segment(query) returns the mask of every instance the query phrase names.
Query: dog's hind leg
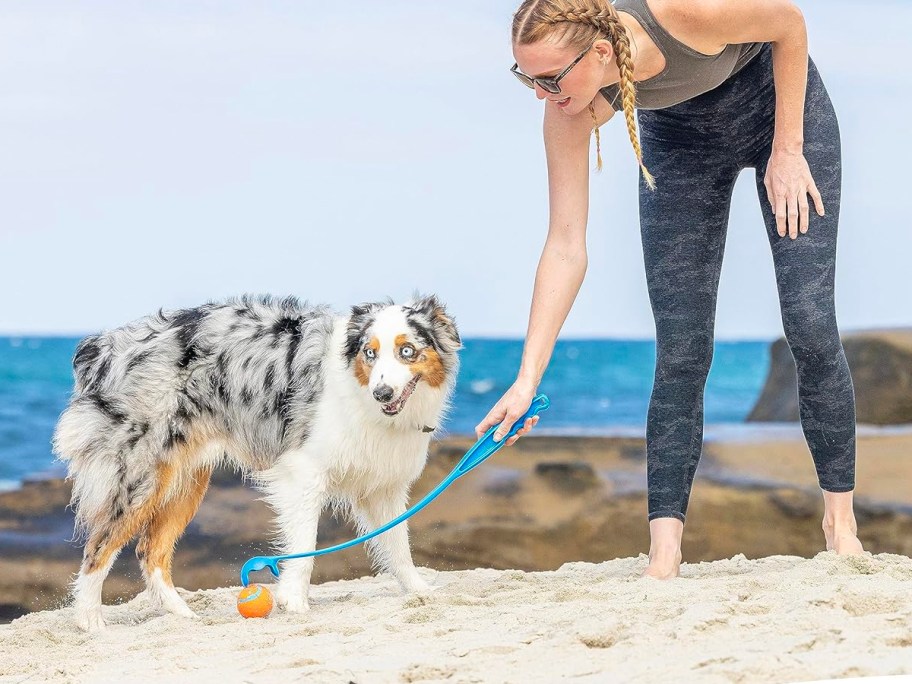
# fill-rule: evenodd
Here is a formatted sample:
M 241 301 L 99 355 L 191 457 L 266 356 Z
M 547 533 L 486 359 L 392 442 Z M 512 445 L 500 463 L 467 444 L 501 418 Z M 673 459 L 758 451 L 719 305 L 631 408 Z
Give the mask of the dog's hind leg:
M 142 568 L 149 598 L 153 605 L 160 606 L 172 613 L 186 617 L 196 617 L 177 592 L 173 584 L 171 571 L 175 545 L 196 513 L 209 485 L 212 471 L 212 466 L 203 466 L 189 473 L 186 480 L 181 482 L 178 489 L 170 495 L 154 513 L 141 532 L 136 552 Z
M 113 509 L 109 507 L 95 512 L 94 516 L 85 522 L 88 529 L 88 540 L 84 548 L 82 565 L 73 586 L 76 622 L 85 631 L 95 631 L 104 627 L 101 611 L 103 583 L 121 550 L 149 521 L 152 513 L 161 501 L 170 483 L 171 469 L 165 465 L 158 468 L 151 495 L 135 508 L 124 510 L 119 503 L 113 503 Z
M 105 627 L 101 612 L 103 584 L 121 549 L 132 538 L 134 531 L 129 533 L 118 530 L 108 530 L 91 533 L 84 549 L 82 565 L 72 587 L 74 598 L 75 619 L 78 626 L 85 631 L 93 632 Z
M 429 586 L 419 575 L 414 565 L 409 545 L 407 522 L 403 522 L 368 542 L 368 548 L 375 566 L 382 570 L 391 572 L 406 592 L 419 592 L 429 590 Z M 380 490 L 352 504 L 360 533 L 368 532 L 378 528 L 405 512 L 408 496 L 407 490 L 396 491 Z

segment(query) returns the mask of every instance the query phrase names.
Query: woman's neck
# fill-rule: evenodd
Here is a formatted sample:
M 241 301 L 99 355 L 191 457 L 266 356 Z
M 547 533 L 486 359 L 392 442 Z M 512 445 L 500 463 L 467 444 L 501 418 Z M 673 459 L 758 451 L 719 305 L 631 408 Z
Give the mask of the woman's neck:
M 666 64 L 665 57 L 636 19 L 625 12 L 618 12 L 620 23 L 626 28 L 629 39 L 634 72 L 634 81 L 642 81 L 653 77 L 664 71 Z M 603 85 L 615 84 L 619 82 L 619 75 L 616 69 L 608 69 L 608 82 Z

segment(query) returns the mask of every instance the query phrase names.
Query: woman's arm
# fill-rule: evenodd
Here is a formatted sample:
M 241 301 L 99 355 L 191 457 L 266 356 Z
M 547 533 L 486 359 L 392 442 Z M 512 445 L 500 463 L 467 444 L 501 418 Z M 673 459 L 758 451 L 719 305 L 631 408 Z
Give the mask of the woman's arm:
M 548 364 L 559 332 L 570 310 L 583 281 L 587 266 L 586 240 L 585 236 L 588 217 L 589 150 L 593 122 L 588 109 L 573 117 L 563 114 L 552 102 L 546 102 L 543 128 L 548 172 L 550 217 L 548 233 L 536 274 L 529 323 L 520 370 L 515 383 L 475 429 L 479 436 L 493 425 L 502 423 L 494 438 L 499 440 L 528 408 Z M 596 97 L 596 116 L 600 124 L 608 120 L 614 112 L 601 97 Z M 528 420 L 526 427 L 506 444 L 511 444 L 535 425 L 537 418 Z

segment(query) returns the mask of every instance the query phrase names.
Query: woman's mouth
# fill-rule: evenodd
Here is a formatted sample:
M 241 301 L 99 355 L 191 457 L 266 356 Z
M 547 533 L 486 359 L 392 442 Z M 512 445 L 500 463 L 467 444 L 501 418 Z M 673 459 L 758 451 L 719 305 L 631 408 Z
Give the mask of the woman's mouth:
M 569 103 L 571 98 L 567 97 L 562 100 L 554 101 L 557 106 L 562 108 L 567 106 Z

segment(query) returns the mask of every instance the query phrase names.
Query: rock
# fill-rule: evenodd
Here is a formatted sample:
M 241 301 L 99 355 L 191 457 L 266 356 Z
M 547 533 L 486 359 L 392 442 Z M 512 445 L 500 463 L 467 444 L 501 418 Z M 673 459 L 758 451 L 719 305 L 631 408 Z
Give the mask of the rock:
M 543 478 L 554 488 L 570 493 L 582 491 L 596 485 L 597 479 L 594 469 L 588 463 L 578 462 L 561 462 L 557 463 L 549 462 L 542 462 L 535 465 L 535 474 Z
M 0 497 L 0 519 L 11 518 L 22 519 L 52 511 L 56 511 L 63 515 L 65 507 L 70 503 L 71 489 L 70 483 L 62 479 L 49 479 L 47 480 L 33 480 L 25 481 L 20 489 L 3 493 Z
M 495 470 L 488 476 L 483 488 L 484 493 L 496 496 L 509 497 L 513 496 L 519 492 L 521 487 L 521 477 L 518 473 L 511 471 Z
M 775 489 L 769 495 L 769 500 L 785 515 L 792 518 L 809 518 L 818 514 L 818 508 L 822 509 L 820 505 L 820 497 L 809 492 L 797 489 Z
M 863 331 L 844 334 L 842 340 L 853 381 L 856 399 L 856 422 L 882 425 L 912 423 L 912 328 L 904 329 Z M 772 343 L 770 370 L 760 397 L 748 416 L 747 421 L 799 421 L 796 373 L 794 360 L 786 340 L 781 338 Z

